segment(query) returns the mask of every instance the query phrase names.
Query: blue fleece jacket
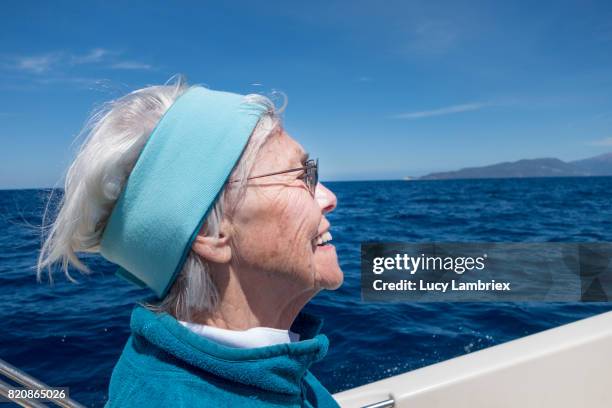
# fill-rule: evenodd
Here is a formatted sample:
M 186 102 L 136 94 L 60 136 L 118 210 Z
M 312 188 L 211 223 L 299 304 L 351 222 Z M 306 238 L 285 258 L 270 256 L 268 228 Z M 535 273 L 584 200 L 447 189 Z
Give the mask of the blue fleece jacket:
M 323 320 L 302 312 L 298 316 L 290 330 L 300 334 L 301 341 L 258 348 L 244 349 L 228 347 L 214 342 L 192 332 L 167 313 L 154 313 L 138 305 L 132 313 L 131 322 L 132 333 L 112 374 L 106 407 L 317 407 L 339 407 L 334 399 L 308 369 L 313 363 L 322 359 L 326 354 L 329 343 L 327 337 L 319 332 Z

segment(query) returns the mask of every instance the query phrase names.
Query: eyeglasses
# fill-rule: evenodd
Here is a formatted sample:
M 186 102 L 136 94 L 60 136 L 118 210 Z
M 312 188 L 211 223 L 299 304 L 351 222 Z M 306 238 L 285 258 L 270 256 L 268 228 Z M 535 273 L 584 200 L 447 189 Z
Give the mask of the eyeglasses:
M 276 175 L 299 171 L 304 171 L 303 178 L 308 189 L 310 193 L 314 198 L 315 195 L 316 187 L 318 183 L 318 159 L 311 159 L 306 161 L 303 167 L 296 168 L 270 173 L 255 176 L 247 178 L 246 180 L 250 180 L 260 178 Z M 236 180 L 231 180 L 228 182 L 232 183 L 241 181 L 241 179 Z

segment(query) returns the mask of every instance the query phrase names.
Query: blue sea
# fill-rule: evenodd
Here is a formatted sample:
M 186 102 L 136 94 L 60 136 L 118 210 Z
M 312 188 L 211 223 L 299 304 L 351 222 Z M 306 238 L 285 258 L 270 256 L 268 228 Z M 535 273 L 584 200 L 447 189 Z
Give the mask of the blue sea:
M 587 242 L 612 241 L 612 177 L 587 178 L 421 181 L 331 182 L 326 184 L 338 196 L 338 208 L 330 215 L 331 229 L 346 281 L 338 291 L 321 293 L 306 308 L 325 318 L 324 330 L 331 342 L 328 357 L 313 367 L 313 372 L 333 393 L 411 370 L 610 310 L 612 303 L 587 304 L 567 303 L 367 303 L 360 300 L 360 243 L 367 241 L 424 242 Z M 114 266 L 93 253 L 82 257 L 95 273 L 72 284 L 57 272 L 54 285 L 36 283 L 34 268 L 40 244 L 40 224 L 50 190 L 0 190 L 0 357 L 51 385 L 69 387 L 71 397 L 88 406 L 99 407 L 105 403 L 111 372 L 129 334 L 129 316 L 134 303 L 149 294 L 126 283 L 113 275 Z

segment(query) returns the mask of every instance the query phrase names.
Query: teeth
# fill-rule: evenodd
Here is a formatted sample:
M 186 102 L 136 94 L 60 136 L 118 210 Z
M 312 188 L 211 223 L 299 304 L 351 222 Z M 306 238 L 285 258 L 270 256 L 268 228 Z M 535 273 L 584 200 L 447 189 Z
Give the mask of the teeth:
M 326 231 L 323 235 L 322 233 L 322 239 L 323 243 L 324 243 L 328 242 L 332 240 L 332 237 L 331 233 L 327 232 Z
M 331 233 L 327 232 L 325 232 L 316 238 L 316 245 L 322 245 L 332 240 L 332 236 Z

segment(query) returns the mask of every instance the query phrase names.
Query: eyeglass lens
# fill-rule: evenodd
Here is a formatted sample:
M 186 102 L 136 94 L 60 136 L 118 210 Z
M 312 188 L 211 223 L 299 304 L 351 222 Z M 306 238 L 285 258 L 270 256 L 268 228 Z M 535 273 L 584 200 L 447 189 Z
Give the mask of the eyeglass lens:
M 309 188 L 312 194 L 314 195 L 315 193 L 316 187 L 318 183 L 318 160 L 319 159 L 310 161 L 307 171 L 307 175 Z

